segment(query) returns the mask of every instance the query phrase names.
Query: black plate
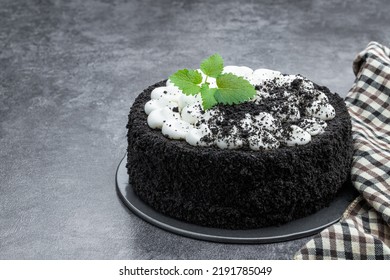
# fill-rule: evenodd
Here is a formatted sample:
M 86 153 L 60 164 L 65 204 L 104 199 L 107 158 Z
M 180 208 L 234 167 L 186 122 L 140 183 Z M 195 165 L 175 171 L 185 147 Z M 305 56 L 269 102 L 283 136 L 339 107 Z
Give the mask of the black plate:
M 246 230 L 235 230 L 221 229 L 201 226 L 184 222 L 157 212 L 138 198 L 129 184 L 126 166 L 127 159 L 126 155 L 119 164 L 116 174 L 116 183 L 118 194 L 125 205 L 132 211 L 141 218 L 150 223 L 165 230 L 184 236 L 202 240 L 227 243 L 269 243 L 278 242 L 296 239 L 315 234 L 339 220 L 342 214 L 350 203 L 358 194 L 350 184 L 346 184 L 329 207 L 323 209 L 311 215 L 288 223 L 277 227 L 270 227 Z

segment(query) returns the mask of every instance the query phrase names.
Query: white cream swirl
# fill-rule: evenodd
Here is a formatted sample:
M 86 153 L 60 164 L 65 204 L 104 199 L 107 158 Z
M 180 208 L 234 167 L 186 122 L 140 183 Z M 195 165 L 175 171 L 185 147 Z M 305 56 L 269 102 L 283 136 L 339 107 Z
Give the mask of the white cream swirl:
M 312 138 L 325 132 L 327 126 L 327 122 L 335 117 L 335 111 L 326 94 L 315 87 L 313 83 L 299 75 L 286 75 L 274 70 L 264 69 L 258 69 L 254 71 L 250 68 L 245 66 L 226 66 L 222 73 L 231 73 L 244 78 L 257 88 L 256 95 L 251 101 L 260 106 L 271 101 L 270 110 L 266 112 L 248 113 L 234 125 L 230 124 L 228 119 L 215 107 L 204 112 L 200 94 L 193 96 L 188 96 L 184 94 L 168 80 L 165 86 L 155 88 L 151 93 L 151 100 L 146 103 L 144 109 L 148 116 L 147 122 L 151 129 L 161 129 L 163 135 L 171 139 L 184 140 L 192 146 L 210 146 L 214 145 L 222 149 L 239 149 L 245 145 L 254 151 L 274 149 L 283 146 L 289 146 L 304 145 L 310 142 Z M 268 88 L 271 86 L 292 88 L 293 83 L 297 90 L 285 90 L 276 94 Z M 310 95 L 310 102 L 303 102 L 303 97 L 297 93 L 302 91 Z M 209 87 L 216 87 L 216 78 L 208 78 Z M 196 70 L 202 74 L 204 83 L 205 76 L 200 69 Z M 225 125 L 225 130 L 221 129 Z

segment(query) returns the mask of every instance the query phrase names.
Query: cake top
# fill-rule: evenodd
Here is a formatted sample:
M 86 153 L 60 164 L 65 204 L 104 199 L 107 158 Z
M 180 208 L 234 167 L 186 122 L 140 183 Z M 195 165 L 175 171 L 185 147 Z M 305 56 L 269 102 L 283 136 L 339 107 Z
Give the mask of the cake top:
M 323 89 L 300 75 L 289 75 L 267 69 L 258 69 L 254 71 L 250 67 L 240 66 L 229 66 L 223 67 L 223 63 L 217 54 L 202 62 L 201 69 L 193 70 L 182 69 L 177 72 L 168 79 L 165 86 L 156 88 L 151 92 L 151 100 L 145 104 L 145 112 L 148 116 L 147 123 L 153 129 L 161 129 L 163 135 L 171 139 L 186 140 L 190 145 L 199 146 L 210 146 L 215 145 L 222 149 L 237 149 L 243 147 L 248 147 L 253 150 L 273 149 L 283 146 L 305 145 L 311 141 L 312 137 L 324 133 L 327 126 L 327 122 L 335 117 L 335 111 Z M 210 65 L 210 60 L 217 64 L 216 68 Z

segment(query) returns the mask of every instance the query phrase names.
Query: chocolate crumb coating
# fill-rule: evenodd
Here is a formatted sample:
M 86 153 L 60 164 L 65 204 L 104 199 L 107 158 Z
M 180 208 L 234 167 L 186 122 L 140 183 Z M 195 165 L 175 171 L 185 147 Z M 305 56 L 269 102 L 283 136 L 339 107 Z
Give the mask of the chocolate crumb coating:
M 208 147 L 191 146 L 186 141 L 172 140 L 163 136 L 160 130 L 151 129 L 147 123 L 147 116 L 144 111 L 144 104 L 150 100 L 151 91 L 156 87 L 165 86 L 164 80 L 145 89 L 136 99 L 130 111 L 128 123 L 128 161 L 127 166 L 130 185 L 141 199 L 157 211 L 180 220 L 204 226 L 229 229 L 248 229 L 279 225 L 311 214 L 329 205 L 349 176 L 353 150 L 351 132 L 351 121 L 343 99 L 339 95 L 331 93 L 326 87 L 314 85 L 325 93 L 336 112 L 335 118 L 327 122 L 327 126 L 323 134 L 312 137 L 312 141 L 305 145 L 291 147 L 285 146 L 271 150 L 254 151 L 246 148 L 235 150 L 224 150 L 214 146 Z

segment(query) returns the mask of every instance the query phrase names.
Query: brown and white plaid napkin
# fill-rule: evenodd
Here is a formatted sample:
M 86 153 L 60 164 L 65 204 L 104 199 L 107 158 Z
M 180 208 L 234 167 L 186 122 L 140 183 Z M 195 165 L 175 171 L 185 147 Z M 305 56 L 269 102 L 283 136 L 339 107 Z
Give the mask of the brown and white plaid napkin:
M 358 54 L 353 64 L 353 70 L 356 76 L 356 81 L 346 97 L 346 103 L 352 119 L 352 124 L 354 144 L 354 153 L 351 174 L 352 182 L 355 188 L 360 192 L 360 196 L 350 205 L 339 222 L 331 226 L 318 234 L 296 253 L 294 259 L 385 259 L 390 260 L 390 49 L 376 42 L 371 42 L 364 51 Z

